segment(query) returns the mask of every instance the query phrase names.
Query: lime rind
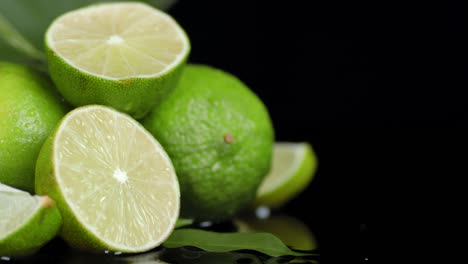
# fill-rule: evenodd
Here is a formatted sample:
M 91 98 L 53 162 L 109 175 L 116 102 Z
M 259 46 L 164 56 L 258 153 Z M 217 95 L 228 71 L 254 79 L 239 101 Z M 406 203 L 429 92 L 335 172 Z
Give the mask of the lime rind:
M 129 114 L 136 119 L 140 119 L 146 116 L 154 106 L 158 105 L 174 88 L 180 76 L 186 61 L 187 56 L 182 64 L 170 70 L 164 75 L 160 77 L 150 78 L 132 78 L 116 81 L 101 78 L 84 72 L 78 71 L 67 63 L 53 51 L 46 47 L 46 53 L 49 59 L 48 65 L 51 76 L 59 91 L 69 103 L 77 107 L 87 105 L 94 104 L 110 106 L 118 110 Z
M 285 171 L 283 167 L 281 171 L 282 175 L 274 175 L 280 179 L 274 179 L 274 183 L 269 182 L 269 176 L 267 176 L 259 189 L 254 206 L 267 206 L 273 208 L 279 208 L 305 190 L 314 177 L 318 164 L 316 155 L 310 143 L 306 142 L 276 142 L 275 147 L 277 152 L 279 148 L 290 148 L 296 157 L 291 164 L 283 164 L 283 166 L 289 166 Z M 277 171 L 271 173 L 278 173 Z

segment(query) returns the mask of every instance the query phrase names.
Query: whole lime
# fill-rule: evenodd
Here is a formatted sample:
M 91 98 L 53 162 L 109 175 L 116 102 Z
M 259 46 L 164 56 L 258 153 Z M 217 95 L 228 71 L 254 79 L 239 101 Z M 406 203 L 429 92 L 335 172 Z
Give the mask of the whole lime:
M 36 159 L 43 143 L 56 124 L 66 112 L 67 108 L 56 91 L 51 81 L 41 74 L 25 66 L 0 61 L 0 182 L 30 192 L 34 192 L 34 175 Z
M 268 110 L 260 99 L 243 83 L 237 77 L 207 65 L 186 65 L 177 88 L 143 120 L 143 124 L 158 140 L 169 154 L 178 175 L 181 191 L 181 215 L 201 220 L 222 221 L 233 216 L 252 202 L 255 198 L 258 187 L 270 169 L 274 139 L 274 132 Z

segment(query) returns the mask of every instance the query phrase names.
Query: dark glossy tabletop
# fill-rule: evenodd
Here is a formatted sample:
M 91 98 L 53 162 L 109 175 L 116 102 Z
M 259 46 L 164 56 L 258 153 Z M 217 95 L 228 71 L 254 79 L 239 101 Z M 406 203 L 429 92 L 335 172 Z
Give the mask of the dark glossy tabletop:
M 248 264 L 267 263 L 271 264 L 280 263 L 319 263 L 319 256 L 297 257 L 290 256 L 276 257 L 271 257 L 255 251 L 249 250 L 245 250 L 222 253 L 208 252 L 192 247 L 186 247 L 171 249 L 165 248 L 161 246 L 150 251 L 138 254 L 125 254 L 109 252 L 103 252 L 99 254 L 83 252 L 71 249 L 61 238 L 56 238 L 47 244 L 38 252 L 32 256 L 21 258 L 17 258 L 1 257 L 0 262 L 5 263 L 86 263 L 90 264 L 95 263 L 169 263 L 174 264 L 178 263 L 203 264 Z M 238 231 L 238 226 L 232 221 L 222 223 L 204 227 L 205 224 L 200 225 L 194 224 L 196 228 L 220 232 L 229 232 Z M 319 248 L 315 236 L 311 230 L 303 230 L 309 235 L 315 249 L 313 250 L 295 250 L 301 252 L 319 254 Z M 281 228 L 286 232 L 290 231 L 295 232 L 294 230 L 288 230 L 288 225 L 286 221 Z M 298 219 L 290 217 L 291 221 L 297 221 Z

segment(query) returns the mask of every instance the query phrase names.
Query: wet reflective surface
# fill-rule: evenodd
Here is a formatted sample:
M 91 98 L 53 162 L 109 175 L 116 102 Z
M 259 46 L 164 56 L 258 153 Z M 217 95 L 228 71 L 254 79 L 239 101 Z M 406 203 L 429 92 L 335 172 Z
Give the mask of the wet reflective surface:
M 77 251 L 69 248 L 65 242 L 59 238 L 56 238 L 43 247 L 39 252 L 32 256 L 25 258 L 16 258 L 0 257 L 0 263 L 69 263 L 73 264 L 84 263 L 88 264 L 97 263 L 142 263 L 149 264 L 153 263 L 190 264 L 250 264 L 265 263 L 269 264 L 290 263 L 319 263 L 319 256 L 297 257 L 290 256 L 276 257 L 271 257 L 255 251 L 249 250 L 244 250 L 232 252 L 220 253 L 207 252 L 193 247 L 186 247 L 171 249 L 159 247 L 151 251 L 140 254 L 125 254 L 109 252 L 104 252 L 101 254 L 93 254 Z M 214 225 L 210 223 L 206 222 L 194 224 L 193 227 L 220 232 L 238 232 L 260 231 L 273 233 L 292 249 L 301 252 L 308 252 L 319 254 L 319 249 L 315 238 L 312 232 L 308 226 L 300 220 L 294 217 L 282 214 L 276 213 L 262 219 L 251 215 L 238 218 L 228 222 Z
M 105 254 L 90 254 L 66 249 L 58 252 L 55 244 L 62 243 L 54 241 L 50 246 L 50 251 L 44 250 L 33 256 L 22 259 L 9 259 L 4 256 L 0 262 L 5 263 L 61 263 L 74 264 L 85 263 L 89 264 L 96 263 L 143 263 L 148 264 L 155 263 L 168 263 L 175 264 L 179 263 L 196 264 L 221 264 L 225 263 L 242 264 L 249 264 L 266 263 L 270 264 L 291 263 L 319 263 L 316 257 L 293 257 L 289 256 L 279 257 L 271 257 L 252 251 L 244 251 L 221 253 L 206 252 L 195 248 L 186 247 L 174 249 L 167 249 L 159 248 L 149 252 L 133 255 L 115 255 L 111 253 Z

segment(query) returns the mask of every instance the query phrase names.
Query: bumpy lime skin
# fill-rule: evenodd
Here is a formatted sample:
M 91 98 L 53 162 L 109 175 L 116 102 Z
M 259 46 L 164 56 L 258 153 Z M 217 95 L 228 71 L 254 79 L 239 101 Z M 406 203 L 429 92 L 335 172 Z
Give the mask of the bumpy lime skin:
M 56 236 L 61 226 L 62 220 L 61 215 L 55 203 L 51 205 L 47 205 L 45 209 L 37 211 L 33 217 L 23 226 L 26 226 L 11 234 L 2 240 L 0 240 L 0 256 L 19 257 L 31 255 L 35 253 L 48 242 Z
M 149 78 L 133 78 L 118 80 L 105 79 L 79 70 L 73 67 L 67 63 L 52 50 L 46 47 L 46 52 L 48 60 L 48 66 L 51 77 L 60 92 L 67 101 L 76 107 L 86 105 L 94 104 L 110 106 L 120 111 L 127 113 L 137 119 L 142 118 L 156 105 L 175 87 L 180 75 L 180 73 L 186 62 L 187 57 L 177 66 L 172 69 L 161 77 Z
M 34 173 L 36 160 L 42 145 L 55 126 L 66 113 L 70 109 L 62 100 L 51 81 L 45 76 L 25 66 L 6 62 L 0 62 L 0 182 L 32 193 L 34 192 Z
M 141 122 L 158 140 L 168 153 L 175 167 L 181 189 L 181 216 L 200 220 L 223 221 L 237 214 L 255 199 L 257 189 L 270 168 L 274 138 L 273 126 L 267 109 L 261 100 L 243 83 L 236 77 L 223 71 L 204 65 L 191 65 L 186 66 L 176 89 Z

